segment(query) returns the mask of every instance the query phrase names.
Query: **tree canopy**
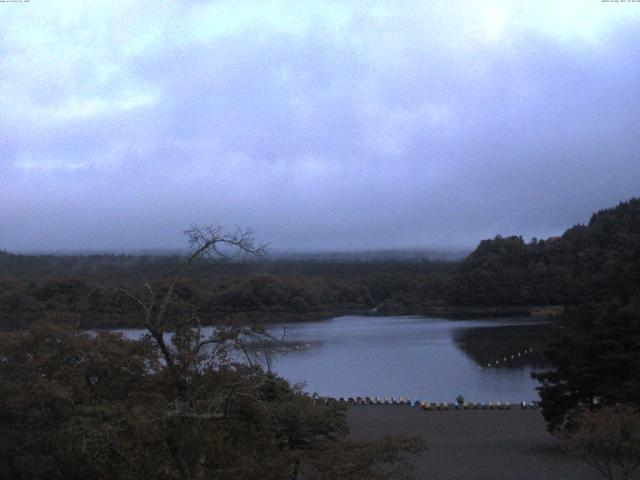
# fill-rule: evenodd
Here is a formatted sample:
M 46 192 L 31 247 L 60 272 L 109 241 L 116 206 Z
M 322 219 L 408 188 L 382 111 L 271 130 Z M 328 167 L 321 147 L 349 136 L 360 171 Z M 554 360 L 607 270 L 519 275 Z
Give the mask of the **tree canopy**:
M 211 478 L 224 479 L 367 479 L 406 478 L 409 468 L 404 455 L 420 451 L 423 446 L 417 438 L 389 437 L 377 442 L 350 442 L 341 406 L 319 402 L 252 360 L 248 344 L 255 338 L 264 339 L 263 329 L 244 323 L 215 324 L 206 336 L 195 310 L 176 306 L 181 279 L 194 262 L 207 253 L 223 254 L 221 247 L 247 253 L 258 253 L 244 232 L 228 235 L 216 228 L 189 230 L 191 249 L 177 273 L 160 290 L 146 281 L 139 289 L 118 289 L 123 296 L 138 306 L 147 335 L 136 341 L 111 332 L 82 332 L 65 323 L 35 322 L 28 331 L 0 333 L 0 480 L 135 479 L 187 480 Z
M 640 299 L 635 299 L 629 303 L 614 300 L 601 304 L 588 304 L 574 311 L 571 317 L 557 327 L 557 332 L 546 353 L 552 369 L 533 375 L 541 382 L 540 393 L 544 415 L 551 430 L 563 427 L 571 428 L 575 422 L 576 417 L 584 411 L 608 405 L 625 404 L 640 407 L 640 316 Z
M 627 300 L 640 292 L 640 198 L 633 198 L 613 208 L 602 210 L 592 215 L 588 225 L 577 225 L 567 230 L 562 236 L 543 240 L 534 239 L 528 243 L 518 236 L 504 237 L 498 236 L 491 240 L 484 240 L 459 266 L 447 284 L 447 301 L 452 304 L 469 305 L 576 305 L 591 301 L 603 301 L 615 297 Z

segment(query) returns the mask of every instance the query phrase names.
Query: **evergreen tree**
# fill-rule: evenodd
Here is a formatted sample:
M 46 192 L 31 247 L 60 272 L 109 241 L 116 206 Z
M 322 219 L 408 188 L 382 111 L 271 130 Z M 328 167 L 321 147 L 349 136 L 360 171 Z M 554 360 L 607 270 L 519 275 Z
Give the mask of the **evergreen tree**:
M 558 327 L 554 340 L 546 352 L 553 370 L 533 374 L 542 384 L 539 388 L 544 416 L 547 421 L 550 430 L 566 427 L 571 428 L 575 422 L 575 418 L 584 411 L 596 409 L 603 405 L 628 404 L 640 407 L 640 310 L 640 301 L 636 299 L 626 305 L 616 299 L 603 304 L 591 304 L 577 309 L 570 320 Z

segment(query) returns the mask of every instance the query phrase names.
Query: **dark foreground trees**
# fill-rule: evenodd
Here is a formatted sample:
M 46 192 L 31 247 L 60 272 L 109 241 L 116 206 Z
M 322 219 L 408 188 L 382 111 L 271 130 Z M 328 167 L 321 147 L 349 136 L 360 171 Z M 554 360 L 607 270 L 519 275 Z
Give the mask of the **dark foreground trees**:
M 111 333 L 88 334 L 61 324 L 36 324 L 28 331 L 0 335 L 0 480 L 73 479 L 358 479 L 407 478 L 406 454 L 418 452 L 422 447 L 419 440 L 399 437 L 373 443 L 353 443 L 346 439 L 347 428 L 340 407 L 322 405 L 253 361 L 250 342 L 263 332 L 243 324 L 214 325 L 206 334 L 199 319 L 190 315 L 188 305 L 180 305 L 174 291 L 184 271 L 207 254 L 256 253 L 249 236 L 242 232 L 227 236 L 219 229 L 193 229 L 188 232 L 192 248 L 181 271 L 161 290 L 146 284 L 138 290 L 121 290 L 121 294 L 139 303 L 148 334 L 136 342 Z
M 558 330 L 554 340 L 547 351 L 547 358 L 554 369 L 533 375 L 543 384 L 539 388 L 544 416 L 551 430 L 567 427 L 571 428 L 577 416 L 584 411 L 608 405 L 627 404 L 640 407 L 640 310 L 640 300 L 636 299 L 626 304 L 615 300 L 602 304 L 591 304 L 578 309 Z
M 601 304 L 593 304 L 579 308 L 557 332 L 554 340 L 548 349 L 547 355 L 554 369 L 534 375 L 542 382 L 540 393 L 543 412 L 550 431 L 559 437 L 570 453 L 578 456 L 608 479 L 630 479 L 640 464 L 640 348 L 640 302 L 636 299 L 627 304 L 614 300 Z
M 401 478 L 407 471 L 402 464 L 393 465 L 404 453 L 419 451 L 420 445 L 412 439 L 396 438 L 370 444 L 355 444 L 345 439 L 346 426 L 339 408 L 319 405 L 283 380 L 257 367 L 227 362 L 220 357 L 171 372 L 162 363 L 151 338 L 133 342 L 113 334 L 88 335 L 63 325 L 37 324 L 29 332 L 2 334 L 0 345 L 0 479 L 190 479 L 205 478 L 238 479 L 275 479 L 304 478 Z

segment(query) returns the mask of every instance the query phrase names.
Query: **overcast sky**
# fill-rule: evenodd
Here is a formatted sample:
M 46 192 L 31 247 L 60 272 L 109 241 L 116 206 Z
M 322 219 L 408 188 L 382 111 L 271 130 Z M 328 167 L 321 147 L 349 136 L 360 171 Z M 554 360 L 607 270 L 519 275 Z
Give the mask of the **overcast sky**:
M 180 231 L 192 223 L 252 226 L 258 239 L 277 249 L 316 250 L 431 247 L 467 247 L 496 234 L 546 237 L 588 220 L 590 213 L 640 193 L 640 3 L 605 3 L 600 0 L 364 2 L 280 1 L 31 1 L 27 3 L 0 3 L 0 248 L 15 251 L 97 249 L 175 248 L 185 245 Z

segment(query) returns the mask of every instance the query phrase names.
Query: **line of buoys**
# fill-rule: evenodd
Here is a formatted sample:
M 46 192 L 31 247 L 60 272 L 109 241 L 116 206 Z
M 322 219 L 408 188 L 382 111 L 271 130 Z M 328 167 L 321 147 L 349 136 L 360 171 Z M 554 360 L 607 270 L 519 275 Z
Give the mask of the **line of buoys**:
M 534 350 L 532 346 L 523 350 L 510 355 L 505 356 L 501 359 L 498 359 L 492 362 L 488 362 L 486 365 L 486 368 L 490 368 L 495 367 L 500 365 L 501 360 L 503 364 L 511 360 L 515 360 L 518 358 L 533 352 Z M 479 370 L 483 368 L 482 365 L 478 365 Z

